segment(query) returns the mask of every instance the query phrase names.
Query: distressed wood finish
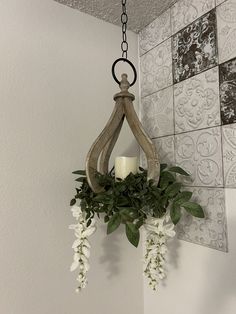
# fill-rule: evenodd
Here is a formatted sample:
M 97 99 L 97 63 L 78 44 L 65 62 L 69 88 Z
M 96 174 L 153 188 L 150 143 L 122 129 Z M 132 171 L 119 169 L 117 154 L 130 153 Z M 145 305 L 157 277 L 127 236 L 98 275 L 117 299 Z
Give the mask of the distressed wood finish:
M 114 97 L 115 103 L 115 107 L 107 124 L 90 149 L 86 161 L 86 173 L 89 185 L 96 194 L 102 191 L 102 187 L 98 185 L 95 175 L 98 170 L 104 174 L 108 172 L 109 163 L 109 159 L 116 142 L 119 136 L 123 123 L 125 117 L 126 117 L 129 125 L 137 141 L 142 148 L 147 158 L 148 170 L 148 179 L 152 179 L 158 182 L 160 173 L 160 165 L 157 152 L 153 143 L 144 130 L 141 123 L 138 118 L 133 106 L 134 95 L 128 92 L 129 84 L 127 80 L 127 75 L 123 73 L 120 85 L 121 92 L 116 94 Z
M 116 102 L 115 107 L 111 116 L 107 124 L 103 130 L 90 149 L 87 156 L 86 163 L 86 175 L 90 186 L 94 192 L 98 193 L 102 191 L 102 189 L 98 184 L 96 180 L 95 175 L 97 171 L 98 161 L 100 155 L 104 148 L 112 137 L 113 137 L 117 129 L 124 114 L 124 113 L 122 104 L 121 99 Z
M 101 154 L 99 162 L 99 172 L 103 174 L 109 173 L 108 172 L 109 164 L 109 160 L 113 149 L 119 136 L 124 120 L 125 116 L 123 114 L 123 116 L 118 127 L 115 132 L 113 137 L 111 138 L 102 151 Z

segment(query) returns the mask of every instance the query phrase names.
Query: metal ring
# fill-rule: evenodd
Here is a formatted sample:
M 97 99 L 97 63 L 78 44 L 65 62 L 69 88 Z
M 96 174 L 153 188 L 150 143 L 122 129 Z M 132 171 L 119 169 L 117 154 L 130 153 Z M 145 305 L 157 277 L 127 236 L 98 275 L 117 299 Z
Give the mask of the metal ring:
M 121 85 L 120 84 L 120 82 L 117 78 L 115 74 L 115 67 L 117 63 L 121 61 L 126 62 L 130 65 L 134 73 L 134 77 L 133 81 L 130 85 L 130 87 L 134 85 L 137 79 L 137 74 L 136 69 L 132 62 L 129 60 L 125 58 L 117 58 L 119 59 L 115 60 L 112 66 L 112 75 L 117 84 Z

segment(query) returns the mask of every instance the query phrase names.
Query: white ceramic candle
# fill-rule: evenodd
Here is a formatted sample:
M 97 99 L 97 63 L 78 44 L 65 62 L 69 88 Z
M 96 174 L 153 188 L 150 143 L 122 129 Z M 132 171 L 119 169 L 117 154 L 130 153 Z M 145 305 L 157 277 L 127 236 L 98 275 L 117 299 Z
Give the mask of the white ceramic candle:
M 131 172 L 134 174 L 136 174 L 138 170 L 138 158 L 136 157 L 116 157 L 115 160 L 115 176 L 116 178 L 125 179 Z

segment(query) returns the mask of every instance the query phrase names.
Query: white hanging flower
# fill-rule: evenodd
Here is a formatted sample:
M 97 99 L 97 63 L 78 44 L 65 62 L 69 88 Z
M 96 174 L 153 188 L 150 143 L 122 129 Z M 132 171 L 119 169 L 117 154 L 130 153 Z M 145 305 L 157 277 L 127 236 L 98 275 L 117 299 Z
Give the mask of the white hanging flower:
M 85 217 L 85 213 L 83 213 L 80 206 L 75 205 L 71 207 L 72 215 L 78 222 L 69 226 L 69 229 L 74 230 L 74 233 L 77 239 L 73 242 L 72 248 L 74 251 L 73 263 L 71 264 L 70 271 L 74 271 L 77 269 L 79 270 L 79 274 L 77 280 L 79 283 L 76 292 L 80 292 L 84 288 L 86 287 L 87 283 L 87 273 L 90 267 L 88 260 L 90 256 L 90 250 L 91 246 L 87 238 L 92 235 L 96 230 L 95 219 L 92 219 L 91 225 L 87 227 L 87 221 Z
M 166 275 L 164 267 L 165 261 L 165 255 L 167 251 L 166 243 L 168 239 L 175 236 L 174 225 L 170 220 L 170 216 L 166 214 L 163 218 L 154 218 L 152 217 L 147 219 L 144 226 L 146 230 L 146 251 L 144 259 L 144 274 L 147 278 L 149 282 L 149 286 L 154 290 L 156 290 L 158 285 L 159 281 L 163 279 Z

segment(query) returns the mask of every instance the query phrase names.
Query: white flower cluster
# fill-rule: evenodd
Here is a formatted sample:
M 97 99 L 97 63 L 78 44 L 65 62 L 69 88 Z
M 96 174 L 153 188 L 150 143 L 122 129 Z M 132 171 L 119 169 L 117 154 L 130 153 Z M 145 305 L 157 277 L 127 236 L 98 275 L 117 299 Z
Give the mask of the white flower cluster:
M 146 230 L 146 251 L 144 259 L 144 273 L 147 278 L 149 282 L 149 286 L 155 291 L 160 280 L 161 280 L 166 276 L 164 267 L 165 261 L 165 255 L 167 251 L 166 243 L 168 239 L 175 236 L 174 225 L 172 222 L 169 222 L 170 218 L 168 214 L 162 218 L 148 218 L 144 226 Z
M 90 251 L 91 246 L 87 238 L 92 235 L 96 231 L 95 220 L 94 218 L 88 228 L 87 226 L 87 221 L 85 217 L 85 214 L 78 205 L 74 205 L 71 209 L 73 217 L 77 220 L 77 223 L 69 226 L 70 229 L 74 230 L 74 233 L 77 239 L 73 243 L 72 247 L 74 251 L 74 260 L 70 268 L 71 272 L 79 268 L 79 274 L 77 280 L 79 283 L 76 292 L 80 292 L 82 288 L 85 288 L 87 284 L 87 273 L 90 267 L 89 263 Z

